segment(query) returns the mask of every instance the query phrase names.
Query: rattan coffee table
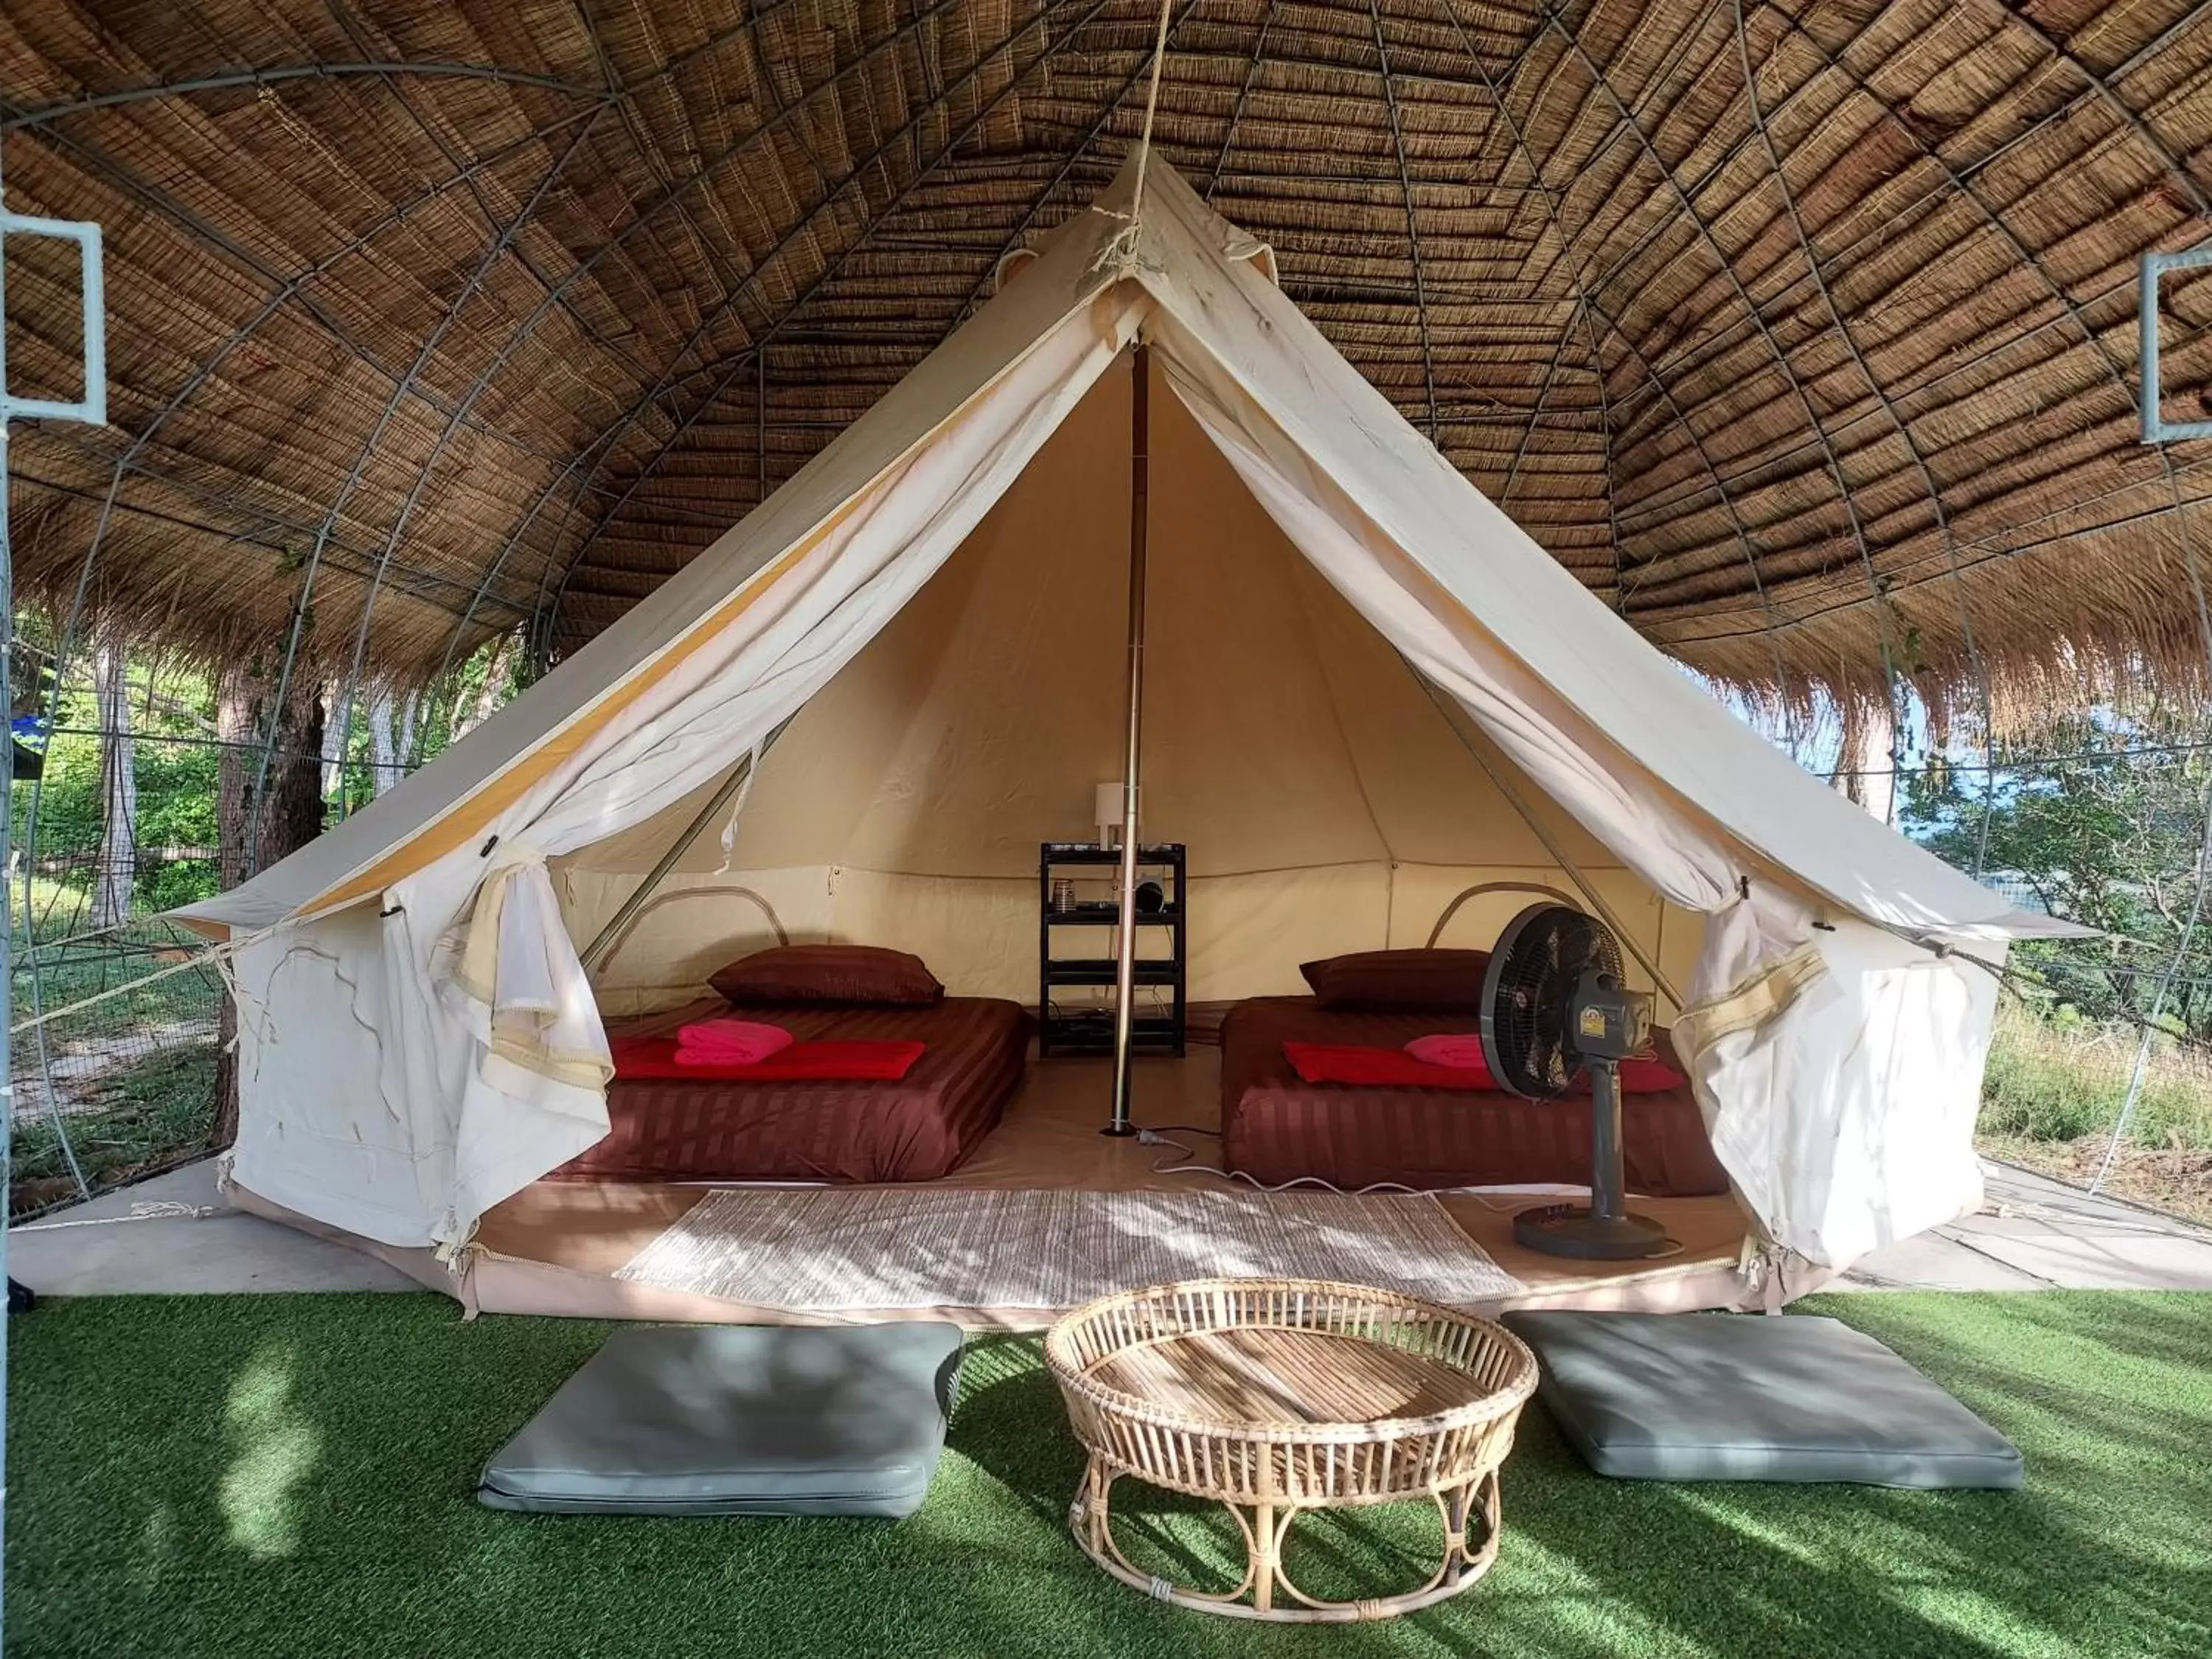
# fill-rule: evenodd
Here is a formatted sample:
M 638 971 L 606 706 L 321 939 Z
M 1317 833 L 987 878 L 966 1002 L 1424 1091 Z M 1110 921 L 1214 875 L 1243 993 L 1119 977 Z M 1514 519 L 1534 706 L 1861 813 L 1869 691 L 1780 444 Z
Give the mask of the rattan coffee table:
M 1284 1621 L 1343 1622 L 1391 1617 L 1456 1595 L 1480 1577 L 1495 1559 L 1501 1528 L 1497 1476 L 1538 1371 L 1531 1351 L 1498 1324 L 1381 1290 L 1322 1281 L 1218 1279 L 1165 1285 L 1104 1297 L 1072 1313 L 1050 1330 L 1045 1354 L 1090 1462 L 1070 1514 L 1077 1541 L 1106 1572 L 1165 1601 L 1221 1614 Z M 1397 1595 L 1332 1602 L 1307 1595 L 1285 1574 L 1282 1552 L 1291 1522 L 1302 1510 L 1424 1500 L 1434 1501 L 1443 1521 L 1442 1561 L 1425 1583 Z M 1222 1503 L 1237 1521 L 1248 1550 L 1244 1578 L 1226 1592 L 1193 1590 L 1133 1566 L 1112 1537 L 1110 1491 L 1121 1476 Z M 1481 1534 L 1468 1537 L 1478 1509 Z

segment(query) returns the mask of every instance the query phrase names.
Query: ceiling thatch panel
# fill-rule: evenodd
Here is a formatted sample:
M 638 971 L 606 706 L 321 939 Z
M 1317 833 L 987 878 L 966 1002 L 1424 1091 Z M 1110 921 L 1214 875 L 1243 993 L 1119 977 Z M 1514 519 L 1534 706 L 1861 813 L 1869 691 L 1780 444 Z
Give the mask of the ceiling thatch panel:
M 1159 9 L 1147 0 L 204 0 L 192 7 L 20 0 L 0 20 L 8 204 L 103 222 L 108 234 L 112 426 L 19 431 L 12 490 L 23 585 L 200 650 L 270 649 L 298 629 L 322 672 L 423 678 L 495 630 L 524 628 L 555 652 L 603 627 L 793 473 L 987 298 L 1001 257 L 1081 208 L 1139 137 Z M 1760 694 L 1881 693 L 1886 672 L 1942 698 L 2029 711 L 2062 684 L 2204 684 L 2189 574 L 2210 449 L 2135 441 L 2136 259 L 2202 240 L 2212 194 L 2212 19 L 2187 0 L 1172 0 L 1154 143 L 1218 209 L 1275 246 L 1285 288 L 1407 416 L 1610 605 L 1692 665 Z M 10 371 L 16 390 L 68 390 L 76 346 L 74 271 L 60 250 L 21 241 L 9 250 Z M 2212 377 L 2212 281 L 2180 277 L 2164 294 L 2172 412 L 2203 417 Z

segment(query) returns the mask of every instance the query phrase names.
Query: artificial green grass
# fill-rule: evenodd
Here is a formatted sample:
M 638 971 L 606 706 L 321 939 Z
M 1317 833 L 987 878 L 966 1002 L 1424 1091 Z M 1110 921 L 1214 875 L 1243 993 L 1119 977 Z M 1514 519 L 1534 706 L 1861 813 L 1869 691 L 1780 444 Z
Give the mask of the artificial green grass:
M 927 1506 L 908 1522 L 520 1517 L 480 1509 L 471 1494 L 478 1465 L 601 1340 L 603 1324 L 501 1316 L 464 1324 L 451 1302 L 425 1295 L 120 1298 L 52 1303 L 14 1322 L 5 1606 L 10 1655 L 275 1656 L 937 1656 L 1232 1655 L 2204 1656 L 2212 1639 L 2212 1295 L 2053 1291 L 2019 1296 L 1910 1294 L 1826 1297 L 1816 1304 L 1893 1346 L 2021 1444 L 2030 1481 L 2024 1494 L 1608 1482 L 1587 1473 L 1533 1406 L 1504 1478 L 1506 1540 L 1493 1574 L 1457 1600 L 1383 1626 L 1293 1628 L 1228 1621 L 1159 1605 L 1103 1577 L 1073 1547 L 1064 1519 L 1080 1464 L 1033 1340 L 989 1337 L 970 1345 L 948 1450 Z M 1404 1510 L 1312 1519 L 1291 1570 L 1321 1593 L 1383 1590 L 1433 1522 Z M 1224 1524 L 1122 1483 L 1130 1547 L 1187 1575 L 1224 1562 Z

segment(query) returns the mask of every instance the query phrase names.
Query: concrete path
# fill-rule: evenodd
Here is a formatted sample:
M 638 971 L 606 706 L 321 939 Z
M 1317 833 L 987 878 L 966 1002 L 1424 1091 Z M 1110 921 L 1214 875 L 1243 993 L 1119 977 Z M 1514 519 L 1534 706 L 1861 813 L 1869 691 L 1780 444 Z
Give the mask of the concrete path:
M 44 1295 L 413 1289 L 415 1281 L 365 1255 L 222 1206 L 210 1159 L 9 1231 L 9 1272 Z M 1860 1262 L 1838 1285 L 1844 1289 L 2030 1290 L 2049 1288 L 2212 1289 L 2212 1232 L 2113 1200 L 2094 1197 L 2012 1166 L 1984 1164 L 1989 1201 L 1984 1212 L 1892 1246 Z
M 9 1275 L 42 1295 L 418 1289 L 415 1280 L 363 1254 L 228 1208 L 216 1191 L 214 1159 L 207 1159 L 8 1230 Z
M 1878 1251 L 1856 1265 L 1837 1288 L 1862 1290 L 1905 1289 L 2027 1290 L 2053 1288 L 2212 1289 L 2212 1231 L 2107 1197 L 2096 1197 L 2017 1167 L 1984 1162 L 1986 1200 L 1983 1212 Z

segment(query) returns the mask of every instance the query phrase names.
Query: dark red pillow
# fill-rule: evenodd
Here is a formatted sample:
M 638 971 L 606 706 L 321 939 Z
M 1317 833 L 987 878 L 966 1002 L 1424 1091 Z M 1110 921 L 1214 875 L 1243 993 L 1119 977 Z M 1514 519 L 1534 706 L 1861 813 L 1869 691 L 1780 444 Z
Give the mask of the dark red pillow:
M 1483 981 L 1491 953 L 1484 951 L 1453 949 L 1401 949 L 1352 953 L 1302 964 L 1301 971 L 1322 1006 L 1334 1008 L 1449 1010 L 1479 1012 Z
M 943 1000 L 945 988 L 917 956 L 889 949 L 848 945 L 784 945 L 758 951 L 733 962 L 711 975 L 708 983 L 727 1001 L 737 1006 L 817 1003 L 879 1005 L 929 1005 Z

